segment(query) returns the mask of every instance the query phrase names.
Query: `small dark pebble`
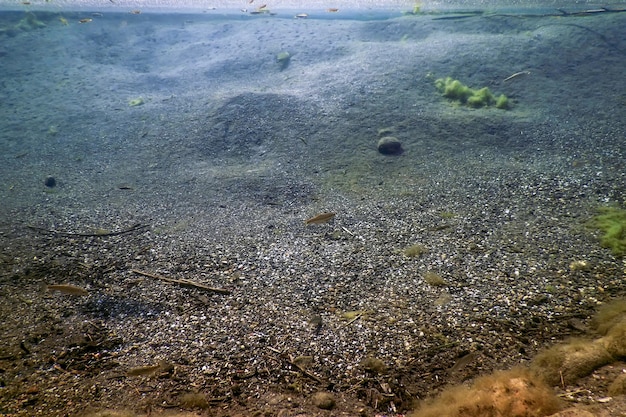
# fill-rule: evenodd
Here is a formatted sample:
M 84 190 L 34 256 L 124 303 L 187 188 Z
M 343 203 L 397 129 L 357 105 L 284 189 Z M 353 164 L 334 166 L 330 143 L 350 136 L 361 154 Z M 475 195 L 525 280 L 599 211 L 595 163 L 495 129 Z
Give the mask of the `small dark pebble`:
M 46 177 L 46 178 L 44 183 L 46 187 L 52 188 L 56 186 L 56 181 L 54 177 L 50 176 Z

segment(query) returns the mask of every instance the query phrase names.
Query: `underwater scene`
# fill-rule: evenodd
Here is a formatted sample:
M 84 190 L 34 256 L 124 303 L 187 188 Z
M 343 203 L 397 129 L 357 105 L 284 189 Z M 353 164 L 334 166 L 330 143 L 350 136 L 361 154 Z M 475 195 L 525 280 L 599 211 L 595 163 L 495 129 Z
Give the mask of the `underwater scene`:
M 473 7 L 345 10 L 341 7 L 286 10 L 255 0 L 245 0 L 234 10 L 211 8 L 182 13 L 116 7 L 114 0 L 102 9 L 36 8 L 25 0 L 0 13 L 0 416 L 165 416 L 495 416 L 626 416 L 626 5 L 524 8 L 516 11 Z

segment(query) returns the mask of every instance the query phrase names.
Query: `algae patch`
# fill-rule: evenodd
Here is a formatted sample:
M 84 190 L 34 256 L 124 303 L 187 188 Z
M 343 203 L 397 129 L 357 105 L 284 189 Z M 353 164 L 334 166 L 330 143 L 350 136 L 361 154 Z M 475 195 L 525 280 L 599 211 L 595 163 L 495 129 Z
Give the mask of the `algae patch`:
M 136 98 L 129 100 L 128 105 L 131 107 L 139 106 L 144 104 L 146 102 L 142 99 L 144 98 L 138 97 L 140 98 Z
M 476 108 L 484 107 L 494 105 L 499 109 L 507 109 L 511 107 L 508 99 L 504 94 L 497 97 L 492 93 L 488 87 L 484 87 L 479 89 L 474 89 L 450 77 L 437 79 L 434 86 L 441 92 L 444 97 L 469 107 Z
M 610 206 L 599 208 L 599 214 L 592 219 L 591 225 L 601 231 L 600 242 L 602 247 L 611 249 L 614 256 L 623 257 L 626 253 L 626 209 Z

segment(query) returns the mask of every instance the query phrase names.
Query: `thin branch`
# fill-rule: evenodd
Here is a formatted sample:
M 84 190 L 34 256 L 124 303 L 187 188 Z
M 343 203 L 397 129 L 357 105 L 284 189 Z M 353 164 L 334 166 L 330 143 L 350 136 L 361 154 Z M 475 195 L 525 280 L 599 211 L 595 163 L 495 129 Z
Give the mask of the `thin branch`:
M 197 288 L 217 293 L 226 295 L 231 293 L 231 291 L 226 289 L 220 288 L 211 287 L 204 284 L 184 279 L 177 279 L 169 278 L 155 274 L 135 269 L 132 269 L 131 272 L 144 276 L 160 280 L 171 283 L 175 283 L 184 287 Z
M 108 232 L 82 233 L 78 233 L 59 231 L 47 229 L 31 225 L 25 226 L 30 229 L 38 232 L 50 234 L 54 235 L 74 237 L 96 237 L 117 236 L 127 234 L 145 229 L 149 227 L 149 225 L 139 223 L 134 225 L 129 228 L 118 231 Z

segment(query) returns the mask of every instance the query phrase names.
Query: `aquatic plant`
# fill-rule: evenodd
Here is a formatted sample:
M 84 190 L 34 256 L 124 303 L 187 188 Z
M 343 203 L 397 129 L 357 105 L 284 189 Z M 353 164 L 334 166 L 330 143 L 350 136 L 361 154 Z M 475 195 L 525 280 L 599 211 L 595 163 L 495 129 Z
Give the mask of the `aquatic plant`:
M 448 285 L 448 284 L 441 275 L 431 271 L 429 271 L 424 274 L 424 281 L 428 284 L 435 287 L 444 286 Z
M 281 51 L 283 52 L 279 52 L 276 56 L 276 60 L 279 65 L 281 71 L 287 68 L 290 62 L 291 56 L 290 52 L 285 51 Z
M 422 402 L 419 408 L 408 416 L 413 417 L 479 417 L 488 416 L 527 417 L 540 417 L 556 413 L 560 408 L 559 401 L 550 388 L 535 378 L 533 374 L 527 370 L 518 368 L 507 371 L 501 371 L 477 378 L 471 386 L 461 385 L 445 389 L 438 397 Z
M 602 247 L 611 249 L 614 256 L 623 257 L 626 253 L 626 210 L 615 206 L 609 206 L 599 208 L 599 214 L 592 219 L 591 225 L 603 232 L 600 241 Z
M 606 335 L 612 327 L 626 319 L 626 300 L 615 300 L 601 306 L 598 310 L 592 321 L 592 325 L 599 334 Z
M 473 89 L 457 80 L 450 77 L 435 79 L 435 87 L 441 92 L 443 96 L 449 99 L 474 108 L 478 108 L 493 105 L 499 109 L 508 109 L 510 106 L 508 98 L 504 95 L 500 95 L 497 100 L 487 86 L 479 89 Z
M 611 396 L 617 396 L 626 394 L 626 374 L 620 374 L 611 384 L 608 389 L 608 394 Z
M 596 369 L 607 364 L 611 363 L 614 359 L 601 340 L 572 339 L 568 343 L 556 345 L 538 354 L 532 361 L 531 368 L 534 372 L 550 385 L 558 385 L 562 383 L 569 384 L 575 383 L 580 378 L 589 375 Z
M 38 19 L 37 18 L 34 13 L 30 12 L 26 12 L 25 17 L 19 21 L 15 28 L 19 30 L 28 31 L 41 28 L 46 27 L 46 24 Z
M 387 373 L 387 367 L 383 361 L 377 358 L 372 356 L 368 356 L 359 364 L 362 368 L 375 374 L 381 375 Z
M 314 393 L 311 397 L 311 402 L 317 407 L 324 410 L 330 410 L 334 408 L 336 404 L 336 401 L 332 393 L 322 391 Z
M 180 406 L 187 409 L 196 408 L 205 409 L 209 407 L 208 401 L 205 395 L 200 393 L 194 392 L 189 392 L 180 396 Z
M 139 106 L 144 104 L 144 102 L 143 98 L 139 97 L 140 98 L 137 98 L 129 100 L 128 105 L 131 107 Z
M 505 95 L 501 94 L 496 100 L 495 107 L 499 109 L 508 109 L 510 105 L 509 102 L 508 98 Z
M 425 246 L 421 244 L 414 244 L 414 245 L 407 247 L 404 251 L 404 255 L 408 257 L 418 257 L 426 253 L 428 253 L 428 248 Z
M 457 216 L 456 215 L 454 212 L 447 211 L 443 211 L 439 213 L 439 216 L 443 219 L 451 219 Z

